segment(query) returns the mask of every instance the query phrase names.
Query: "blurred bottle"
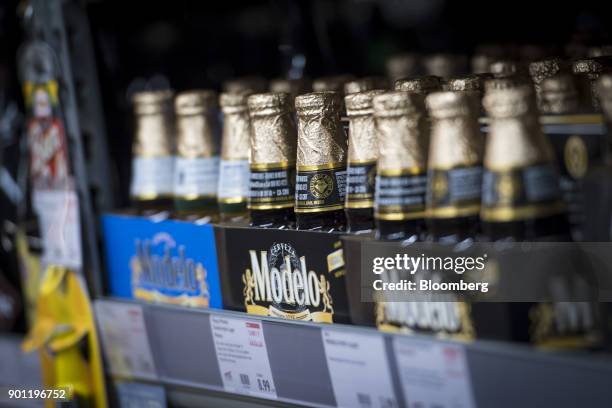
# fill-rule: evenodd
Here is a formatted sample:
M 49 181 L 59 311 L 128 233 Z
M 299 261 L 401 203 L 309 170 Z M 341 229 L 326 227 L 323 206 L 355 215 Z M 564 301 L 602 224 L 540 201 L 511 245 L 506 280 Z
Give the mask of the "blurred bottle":
M 385 91 L 379 90 L 368 91 L 350 94 L 345 97 L 345 102 L 349 119 L 348 165 L 347 170 L 347 187 L 345 209 L 349 233 L 374 229 L 373 213 L 376 170 L 376 164 L 378 156 L 378 148 L 372 103 L 373 97 Z
M 347 95 L 377 89 L 381 89 L 383 90 L 388 88 L 388 84 L 387 80 L 383 77 L 377 77 L 373 76 L 371 77 L 365 77 L 353 80 L 345 83 L 344 86 L 344 94 Z
M 225 93 L 236 94 L 245 93 L 249 94 L 265 92 L 267 88 L 267 82 L 264 78 L 257 76 L 247 76 L 243 77 L 235 78 L 225 81 L 223 84 L 223 92 Z
M 593 58 L 576 60 L 572 62 L 572 72 L 576 78 L 581 105 L 586 111 L 593 112 L 601 112 L 596 82 L 603 72 L 612 72 L 612 57 L 597 57 Z
M 297 97 L 295 103 L 298 120 L 298 139 L 295 213 L 296 213 L 297 229 L 331 231 L 343 229 L 345 224 L 344 207 L 346 180 L 347 138 L 340 120 L 340 113 L 343 105 L 339 92 L 315 92 Z
M 175 159 L 175 135 L 173 101 L 173 92 L 169 90 L 162 91 L 150 91 L 136 93 L 133 97 L 133 101 L 135 120 L 135 134 L 133 147 L 132 174 L 130 193 L 131 199 L 136 208 L 144 212 L 167 210 L 172 208 L 172 200 L 174 188 L 173 182 Z
M 406 78 L 415 77 L 421 74 L 419 63 L 419 56 L 416 54 L 404 53 L 394 55 L 388 58 L 386 62 L 386 70 L 388 79 L 392 84 L 399 79 Z
M 557 58 L 545 60 L 537 61 L 529 63 L 529 72 L 535 89 L 537 105 L 541 109 L 541 83 L 546 79 L 561 73 L 566 73 L 570 72 L 570 67 L 567 61 Z
M 377 227 L 377 235 L 379 239 L 393 240 L 418 239 L 423 231 L 424 222 L 426 183 L 426 166 L 429 132 L 424 102 L 422 95 L 398 91 L 376 95 L 373 99 L 373 104 L 379 152 L 375 193 L 375 216 Z
M 442 90 L 442 77 L 428 75 L 430 76 L 424 76 L 412 78 L 406 78 L 397 80 L 394 84 L 394 89 L 397 91 L 402 91 L 414 94 L 421 95 L 423 99 L 428 93 Z
M 219 181 L 217 192 L 219 209 L 223 221 L 246 216 L 249 192 L 249 167 L 250 145 L 250 123 L 247 103 L 248 93 L 221 93 L 220 98 L 220 103 L 223 114 L 223 127 Z
M 174 192 L 175 207 L 178 213 L 190 216 L 209 216 L 217 213 L 217 193 L 219 166 L 218 128 L 217 116 L 218 108 L 216 92 L 207 90 L 185 92 L 178 94 L 175 100 L 175 106 L 177 137 L 177 157 L 175 167 Z
M 293 106 L 295 97 L 302 94 L 307 93 L 312 91 L 312 85 L 310 81 L 306 79 L 282 79 L 278 78 L 270 81 L 270 92 L 279 93 L 286 93 L 290 94 Z
M 445 79 L 451 77 L 464 75 L 468 73 L 467 65 L 468 62 L 466 56 L 455 54 L 447 54 L 441 53 L 439 54 L 433 54 L 424 57 L 423 64 L 427 75 L 437 76 Z
M 437 92 L 427 96 L 426 103 L 432 122 L 431 139 L 428 160 L 428 178 L 426 202 L 427 226 L 429 237 L 435 241 L 448 242 L 458 242 L 468 238 L 475 238 L 478 232 L 482 179 L 482 165 L 484 145 L 484 137 L 480 131 L 478 123 L 477 95 L 464 92 Z
M 557 241 L 569 241 L 569 228 L 564 205 L 562 201 L 552 147 L 542 132 L 539 121 L 532 88 L 528 86 L 519 86 L 514 88 L 487 91 L 483 101 L 486 110 L 491 119 L 489 134 L 487 138 L 485 151 L 481 217 L 483 232 L 488 240 L 534 240 L 543 239 Z
M 248 104 L 251 123 L 250 190 L 249 207 L 252 226 L 274 228 L 292 228 L 295 221 L 294 209 L 295 191 L 295 166 L 297 137 L 293 111 L 293 97 L 287 93 L 267 93 L 252 95 L 248 99 Z

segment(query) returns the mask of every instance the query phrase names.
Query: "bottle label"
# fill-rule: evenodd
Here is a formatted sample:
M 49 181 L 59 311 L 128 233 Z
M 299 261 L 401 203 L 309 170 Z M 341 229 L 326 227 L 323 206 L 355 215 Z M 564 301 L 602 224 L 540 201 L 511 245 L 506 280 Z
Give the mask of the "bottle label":
M 481 166 L 471 166 L 469 167 L 460 167 L 442 170 L 440 169 L 430 169 L 428 173 L 427 200 L 427 216 L 433 218 L 451 218 L 478 215 L 480 210 L 480 202 L 482 187 L 482 177 L 483 171 Z
M 483 188 L 481 218 L 488 222 L 507 222 L 547 216 L 562 213 L 565 209 L 561 198 L 556 170 L 551 163 L 533 165 L 528 167 L 498 171 L 485 170 L 483 178 Z
M 167 197 L 171 197 L 174 190 L 174 176 L 175 156 L 167 156 L 165 157 L 134 157 L 132 161 L 132 174 L 131 191 L 130 193 L 133 198 L 148 200 Z
M 177 157 L 175 165 L 174 193 L 175 197 L 188 200 L 196 199 L 206 197 L 216 197 L 218 183 L 219 167 L 219 157 L 214 157 L 204 158 L 200 157 L 196 158 L 189 158 Z
M 249 208 L 257 210 L 265 210 L 285 208 L 290 208 L 294 206 L 295 164 L 287 162 L 279 163 L 250 165 L 250 191 Z
M 372 208 L 374 204 L 374 197 L 376 173 L 376 160 L 369 162 L 363 162 L 349 163 L 347 171 L 346 204 L 346 208 L 360 209 L 361 208 Z
M 248 160 L 221 160 L 220 164 L 219 179 L 219 183 L 217 192 L 218 196 L 218 201 L 222 203 L 238 203 L 246 201 L 249 194 L 249 164 Z
M 396 221 L 424 218 L 427 177 L 423 170 L 414 170 L 380 171 L 376 177 L 375 198 L 375 217 L 381 220 Z
M 326 165 L 318 166 L 298 166 L 296 178 L 295 199 L 295 212 L 299 213 L 333 211 L 343 209 L 345 197 L 346 183 L 346 167 L 338 162 Z

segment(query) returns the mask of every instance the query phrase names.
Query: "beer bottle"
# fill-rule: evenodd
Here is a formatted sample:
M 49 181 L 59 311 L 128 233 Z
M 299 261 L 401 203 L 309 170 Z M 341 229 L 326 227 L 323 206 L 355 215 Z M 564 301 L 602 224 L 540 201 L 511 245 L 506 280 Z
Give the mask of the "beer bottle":
M 476 74 L 489 73 L 491 64 L 504 56 L 507 52 L 506 48 L 499 45 L 491 44 L 478 46 L 470 61 L 471 69 L 471 73 Z
M 340 121 L 340 113 L 343 105 L 340 94 L 336 92 L 316 92 L 298 96 L 295 101 L 298 120 L 298 138 L 295 212 L 298 229 L 331 231 L 343 229 L 345 224 L 344 207 L 346 180 L 346 166 L 347 138 Z
M 537 106 L 541 108 L 541 89 L 540 85 L 544 79 L 549 78 L 558 74 L 569 72 L 569 64 L 565 61 L 558 58 L 536 61 L 529 64 L 529 73 L 533 82 L 536 96 Z
M 267 88 L 267 82 L 264 78 L 257 76 L 246 76 L 242 77 L 231 79 L 223 83 L 223 92 L 232 94 L 243 93 L 251 94 L 265 92 Z
M 233 218 L 239 218 L 246 215 L 249 192 L 249 167 L 250 145 L 250 123 L 247 103 L 248 93 L 221 93 L 220 98 L 220 103 L 224 117 L 219 176 L 219 183 L 217 191 L 219 209 L 222 220 L 229 220 Z
M 425 76 L 410 78 L 405 78 L 397 80 L 394 84 L 394 89 L 397 91 L 403 91 L 424 96 L 429 93 L 442 90 L 442 79 L 437 76 L 430 76 Z
M 217 212 L 217 191 L 219 164 L 217 134 L 217 92 L 204 90 L 202 91 L 189 91 L 178 94 L 175 100 L 175 106 L 177 137 L 177 155 L 175 167 L 174 192 L 175 208 L 179 214 L 194 215 L 211 215 Z
M 464 75 L 467 71 L 467 58 L 463 55 L 439 53 L 440 54 L 433 54 L 425 57 L 423 61 L 424 68 L 427 75 L 437 76 L 446 79 L 455 76 Z
M 287 93 L 291 95 L 292 101 L 299 95 L 305 93 L 310 92 L 312 88 L 312 84 L 308 80 L 301 78 L 303 79 L 275 79 L 270 82 L 270 92 L 279 93 Z
M 386 79 L 382 77 L 365 77 L 350 81 L 345 83 L 344 88 L 344 94 L 347 95 L 377 89 L 388 89 L 388 83 Z
M 457 242 L 469 238 L 475 238 L 478 231 L 482 178 L 482 162 L 484 146 L 484 137 L 480 131 L 478 121 L 477 95 L 464 92 L 437 92 L 426 96 L 426 103 L 432 122 L 431 139 L 428 160 L 428 178 L 426 202 L 428 235 L 432 240 L 444 242 Z
M 423 96 L 400 91 L 373 96 L 373 106 L 379 153 L 375 191 L 375 217 L 377 228 L 377 238 L 388 240 L 418 239 L 423 230 L 426 186 L 426 166 L 429 132 Z
M 348 164 L 347 169 L 347 180 L 345 209 L 349 232 L 355 232 L 374 229 L 373 215 L 374 193 L 376 170 L 376 164 L 378 153 L 375 124 L 373 116 L 372 99 L 375 95 L 383 93 L 382 89 L 356 93 L 345 96 L 345 101 L 349 122 Z
M 483 103 L 491 121 L 485 149 L 482 202 L 480 215 L 484 234 L 490 240 L 512 239 L 521 241 L 528 240 L 545 239 L 565 241 L 569 239 L 569 229 L 564 205 L 562 201 L 552 147 L 541 131 L 533 90 L 528 86 L 519 86 L 513 88 L 494 90 L 488 90 L 484 98 Z
M 589 47 L 587 52 L 587 56 L 591 58 L 597 57 L 608 56 L 612 56 L 612 45 L 608 44 L 604 45 Z
M 582 59 L 573 61 L 572 66 L 572 72 L 576 77 L 578 85 L 578 90 L 582 107 L 589 112 L 600 112 L 599 98 L 597 91 L 597 81 L 601 74 L 612 69 L 612 57 L 596 57 L 598 58 Z
M 175 162 L 175 136 L 173 106 L 173 92 L 169 90 L 149 91 L 136 93 L 133 97 L 133 102 L 135 118 L 135 134 L 133 147 L 132 174 L 130 192 L 131 200 L 140 211 L 156 211 L 170 209 L 172 206 L 174 166 Z
M 416 54 L 410 53 L 394 54 L 387 59 L 385 66 L 388 79 L 390 80 L 392 84 L 397 80 L 402 78 L 417 77 L 421 72 L 419 62 L 419 56 Z
M 294 189 L 295 177 L 295 163 L 297 138 L 293 112 L 293 97 L 286 93 L 266 93 L 251 95 L 248 99 L 248 105 L 251 122 L 250 190 L 249 207 L 252 226 L 279 228 L 285 228 L 292 227 L 295 221 L 295 216 L 293 211 L 295 195 Z
M 502 78 L 518 76 L 524 77 L 528 76 L 528 71 L 527 67 L 523 64 L 517 61 L 507 60 L 499 60 L 492 62 L 489 68 L 489 72 L 496 78 Z

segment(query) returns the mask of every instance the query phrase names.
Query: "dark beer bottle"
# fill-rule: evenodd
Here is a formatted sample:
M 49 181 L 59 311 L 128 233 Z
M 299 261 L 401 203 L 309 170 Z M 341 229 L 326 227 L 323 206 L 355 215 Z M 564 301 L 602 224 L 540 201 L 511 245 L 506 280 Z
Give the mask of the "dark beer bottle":
M 251 121 L 250 186 L 249 208 L 252 226 L 275 228 L 291 228 L 296 220 L 293 210 L 295 195 L 294 185 L 295 181 L 295 163 L 297 138 L 293 110 L 293 97 L 286 93 L 264 93 L 250 96 L 248 100 L 249 113 Z
M 249 166 L 250 144 L 250 123 L 247 103 L 248 93 L 222 93 L 219 98 L 224 118 L 221 151 L 221 157 L 219 175 L 219 183 L 217 191 L 219 209 L 222 220 L 227 220 L 244 217 L 247 213 L 247 204 L 249 193 Z
M 418 239 L 423 231 L 426 187 L 426 167 L 429 131 L 423 96 L 406 92 L 397 91 L 376 95 L 373 99 L 373 106 L 379 152 L 375 193 L 375 216 L 377 228 L 378 239 L 395 240 Z
M 484 137 L 480 131 L 478 123 L 477 95 L 464 92 L 437 92 L 427 96 L 426 103 L 432 122 L 431 137 L 428 160 L 428 178 L 426 202 L 428 235 L 432 240 L 444 242 L 457 242 L 469 238 L 475 238 L 478 231 L 482 180 L 482 163 L 484 144 Z
M 373 116 L 372 99 L 375 95 L 383 93 L 380 89 L 346 95 L 345 101 L 349 123 L 348 161 L 347 172 L 347 181 L 345 209 L 349 233 L 374 229 L 374 224 L 373 218 L 374 192 L 378 151 L 375 125 Z
M 298 96 L 295 101 L 298 120 L 298 141 L 296 177 L 295 206 L 297 229 L 330 231 L 343 229 L 345 224 L 344 205 L 346 181 L 347 138 L 340 120 L 340 113 L 343 105 L 340 94 L 336 92 L 316 92 Z
M 135 134 L 133 146 L 132 173 L 130 192 L 131 200 L 138 209 L 145 212 L 167 210 L 172 208 L 175 155 L 175 137 L 173 99 L 173 92 L 168 90 L 162 91 L 150 91 L 136 93 L 133 97 L 133 102 L 135 118 Z
M 217 94 L 213 91 L 204 90 L 179 93 L 175 100 L 176 127 L 177 133 L 177 156 L 175 165 L 174 194 L 175 208 L 179 214 L 201 216 L 212 215 L 217 212 L 217 191 L 219 162 L 217 110 Z
M 530 86 L 520 86 L 512 88 L 486 91 L 483 103 L 491 121 L 485 149 L 482 200 L 480 217 L 484 234 L 489 240 L 502 240 L 509 239 L 525 241 L 542 239 L 564 241 L 569 240 L 569 230 L 565 208 L 561 196 L 553 150 L 549 142 L 545 137 L 540 126 L 533 90 Z

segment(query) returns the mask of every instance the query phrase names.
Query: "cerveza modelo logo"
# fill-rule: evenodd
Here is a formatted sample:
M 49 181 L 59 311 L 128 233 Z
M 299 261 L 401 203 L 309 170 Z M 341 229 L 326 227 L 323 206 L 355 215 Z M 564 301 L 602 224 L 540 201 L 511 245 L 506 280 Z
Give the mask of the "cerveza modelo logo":
M 248 313 L 274 316 L 297 320 L 308 320 L 320 322 L 332 322 L 333 318 L 332 299 L 330 293 L 330 283 L 324 275 L 308 269 L 305 256 L 300 257 L 292 246 L 286 243 L 275 243 L 266 251 L 249 250 L 248 256 L 251 268 L 247 268 L 242 278 L 244 286 L 244 301 Z
M 197 262 L 193 259 L 186 257 L 186 246 L 178 244 L 168 233 L 162 232 L 156 234 L 150 239 L 135 239 L 135 255 L 131 258 L 130 265 L 132 276 L 132 289 L 134 298 L 188 306 L 209 307 L 209 293 L 206 281 L 206 270 L 201 262 Z

